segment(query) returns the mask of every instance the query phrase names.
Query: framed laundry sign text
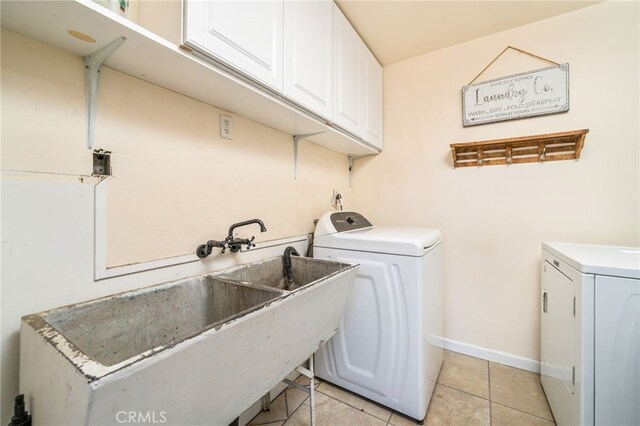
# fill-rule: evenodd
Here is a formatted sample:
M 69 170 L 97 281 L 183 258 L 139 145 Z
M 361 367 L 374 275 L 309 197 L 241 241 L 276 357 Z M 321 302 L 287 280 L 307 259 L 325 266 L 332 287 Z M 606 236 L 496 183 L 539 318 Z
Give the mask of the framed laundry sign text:
M 565 112 L 569 110 L 569 64 L 557 64 L 559 65 L 464 86 L 462 90 L 463 112 L 463 123 L 464 127 L 514 119 Z

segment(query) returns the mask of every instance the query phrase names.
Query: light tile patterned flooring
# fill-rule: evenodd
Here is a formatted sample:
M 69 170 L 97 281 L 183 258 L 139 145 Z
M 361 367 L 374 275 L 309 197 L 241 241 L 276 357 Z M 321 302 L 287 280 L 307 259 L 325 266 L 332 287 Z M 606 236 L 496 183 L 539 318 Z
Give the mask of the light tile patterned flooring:
M 537 374 L 452 352 L 445 351 L 444 361 L 425 420 L 425 425 L 481 425 L 512 426 L 517 425 L 550 426 L 555 424 Z M 322 426 L 363 425 L 381 426 L 390 425 L 395 426 L 416 425 L 414 421 L 382 406 L 324 382 L 316 381 L 316 410 L 316 425 Z M 309 424 L 308 394 L 290 386 L 272 402 L 270 411 L 261 412 L 251 421 L 250 426 L 305 426 Z M 308 379 L 301 377 L 296 381 L 308 385 Z

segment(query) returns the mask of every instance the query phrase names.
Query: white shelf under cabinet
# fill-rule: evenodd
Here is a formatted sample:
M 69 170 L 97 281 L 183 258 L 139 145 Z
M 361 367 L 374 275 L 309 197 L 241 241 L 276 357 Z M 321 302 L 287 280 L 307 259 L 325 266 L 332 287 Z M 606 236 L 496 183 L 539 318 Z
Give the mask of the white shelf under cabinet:
M 104 65 L 132 76 L 147 81 L 292 135 L 325 132 L 308 140 L 334 151 L 353 156 L 377 154 L 378 150 L 296 108 L 277 95 L 267 92 L 181 49 L 170 42 L 89 0 L 45 1 L 14 1 L 2 0 L 1 5 L 2 27 L 83 57 L 92 53 L 121 36 L 127 37 L 127 41 L 108 58 Z M 75 30 L 95 38 L 95 43 L 84 42 L 69 35 L 66 30 Z

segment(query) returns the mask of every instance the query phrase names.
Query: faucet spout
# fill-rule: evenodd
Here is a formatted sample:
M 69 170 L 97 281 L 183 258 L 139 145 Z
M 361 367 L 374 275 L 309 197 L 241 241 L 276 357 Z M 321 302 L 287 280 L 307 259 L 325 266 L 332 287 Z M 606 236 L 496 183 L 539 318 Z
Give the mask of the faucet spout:
M 228 234 L 228 237 L 232 239 L 233 237 L 233 232 L 236 228 L 244 226 L 251 224 L 258 224 L 260 227 L 260 231 L 266 233 L 267 229 L 263 222 L 259 219 L 250 219 L 252 220 L 248 220 L 236 223 L 230 226 Z
M 254 223 L 259 225 L 262 233 L 267 231 L 266 227 L 262 221 L 258 219 L 249 220 L 233 224 L 229 229 L 228 236 L 222 241 L 210 240 L 205 244 L 198 246 L 196 250 L 196 254 L 200 259 L 207 257 L 212 253 L 213 247 L 218 247 L 222 248 L 221 253 L 225 253 L 226 249 L 228 249 L 232 252 L 239 252 L 244 244 L 247 250 L 255 246 L 254 242 L 255 237 L 247 238 L 234 238 L 233 233 L 236 228 Z
M 259 219 L 252 219 L 236 223 L 230 226 L 228 235 L 225 240 L 230 250 L 235 253 L 241 250 L 242 245 L 246 244 L 248 249 L 255 246 L 254 242 L 255 236 L 250 239 L 234 238 L 233 233 L 235 229 L 244 226 L 251 224 L 258 224 L 262 233 L 267 231 L 266 227 L 263 222 Z

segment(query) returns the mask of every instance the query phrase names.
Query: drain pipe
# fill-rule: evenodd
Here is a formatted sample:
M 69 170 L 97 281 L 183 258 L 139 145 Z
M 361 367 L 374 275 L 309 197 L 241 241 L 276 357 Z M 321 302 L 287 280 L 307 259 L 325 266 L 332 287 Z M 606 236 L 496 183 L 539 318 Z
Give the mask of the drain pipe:
M 317 224 L 319 221 L 319 219 L 314 219 L 313 222 L 314 227 L 314 231 L 308 234 L 308 244 L 307 248 L 306 257 L 312 258 L 313 256 L 313 246 L 315 234 L 315 228 Z
M 8 426 L 31 426 L 32 422 L 31 417 L 25 409 L 24 396 L 23 394 L 20 394 L 15 397 L 14 410 L 14 416 L 12 416 L 11 421 Z

